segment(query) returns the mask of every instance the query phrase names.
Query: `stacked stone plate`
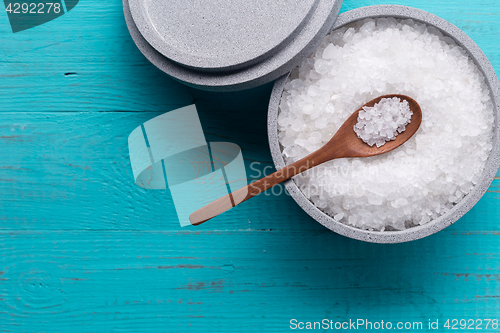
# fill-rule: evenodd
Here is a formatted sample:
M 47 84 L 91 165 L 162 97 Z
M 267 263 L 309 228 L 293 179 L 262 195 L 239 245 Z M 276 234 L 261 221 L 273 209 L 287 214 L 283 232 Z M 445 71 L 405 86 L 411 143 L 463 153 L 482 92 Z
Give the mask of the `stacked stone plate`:
M 247 89 L 267 83 L 276 79 L 294 68 L 318 46 L 334 24 L 343 0 L 255 0 L 251 1 L 231 0 L 123 0 L 125 18 L 131 35 L 139 50 L 157 67 L 174 78 L 184 83 L 201 89 L 217 91 L 230 91 Z

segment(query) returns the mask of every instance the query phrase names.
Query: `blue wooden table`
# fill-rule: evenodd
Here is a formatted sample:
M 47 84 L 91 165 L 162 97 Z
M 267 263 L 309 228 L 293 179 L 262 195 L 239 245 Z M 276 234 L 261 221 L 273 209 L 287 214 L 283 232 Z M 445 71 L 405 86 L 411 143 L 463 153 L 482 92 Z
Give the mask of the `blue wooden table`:
M 422 240 L 404 244 L 380 245 L 360 242 L 337 235 L 310 219 L 287 194 L 258 197 L 199 227 L 181 228 L 176 220 L 172 199 L 168 191 L 146 191 L 134 185 L 126 140 L 131 131 L 144 122 L 167 111 L 196 103 L 208 141 L 229 141 L 242 147 L 249 178 L 256 178 L 261 171 L 272 166 L 266 135 L 267 106 L 272 84 L 238 93 L 209 93 L 188 88 L 167 77 L 148 62 L 133 44 L 124 21 L 121 1 L 84 0 L 65 16 L 35 28 L 13 34 L 5 11 L 0 12 L 0 330 L 4 332 L 153 332 L 161 331 L 202 332 L 281 332 L 290 330 L 290 319 L 303 322 L 327 319 L 340 322 L 361 319 L 388 322 L 422 322 L 425 331 L 429 320 L 439 320 L 439 331 L 449 331 L 444 326 L 447 319 L 500 319 L 500 180 L 495 180 L 487 194 L 464 218 L 442 232 Z M 388 2 L 413 6 L 441 16 L 464 30 L 484 51 L 500 74 L 500 4 L 499 0 L 402 0 Z M 343 11 L 363 6 L 388 3 L 382 0 L 344 0 Z M 483 332 L 496 330 L 483 324 Z

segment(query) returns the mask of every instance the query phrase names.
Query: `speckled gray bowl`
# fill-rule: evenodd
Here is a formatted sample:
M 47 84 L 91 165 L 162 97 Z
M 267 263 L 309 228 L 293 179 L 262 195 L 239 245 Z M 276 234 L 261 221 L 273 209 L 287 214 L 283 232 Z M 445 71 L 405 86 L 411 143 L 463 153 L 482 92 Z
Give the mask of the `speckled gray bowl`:
M 134 22 L 145 39 L 161 54 L 181 65 L 195 70 L 219 72 L 238 70 L 257 63 L 271 56 L 299 35 L 317 8 L 319 0 L 290 0 L 284 1 L 268 0 L 251 1 L 227 0 L 171 0 L 166 3 L 162 0 L 129 0 L 130 9 Z
M 181 65 L 159 52 L 144 38 L 133 19 L 129 5 L 129 0 L 123 0 L 124 15 L 130 34 L 138 48 L 151 63 L 173 78 L 187 85 L 200 89 L 221 92 L 243 90 L 259 86 L 277 79 L 291 70 L 310 54 L 320 43 L 324 37 L 331 29 L 337 17 L 343 0 L 319 0 L 310 18 L 293 38 L 286 45 L 273 49 L 272 55 L 253 65 L 232 72 L 215 72 L 213 67 L 210 72 L 195 70 Z
M 333 30 L 348 24 L 365 18 L 392 17 L 407 19 L 423 22 L 439 29 L 446 35 L 452 38 L 462 47 L 466 50 L 485 76 L 494 102 L 495 113 L 493 147 L 480 181 L 467 196 L 446 214 L 422 226 L 415 227 L 402 231 L 375 232 L 362 230 L 337 222 L 314 206 L 312 202 L 307 199 L 299 189 L 292 179 L 284 183 L 288 191 L 298 204 L 312 217 L 326 227 L 340 234 L 351 238 L 374 243 L 399 243 L 419 239 L 435 233 L 454 223 L 473 207 L 485 193 L 495 176 L 500 164 L 500 153 L 499 128 L 498 124 L 500 111 L 500 84 L 492 66 L 480 48 L 461 30 L 445 20 L 424 11 L 409 7 L 392 5 L 381 5 L 360 8 L 341 14 L 337 20 Z M 268 127 L 270 147 L 274 163 L 277 169 L 283 168 L 285 164 L 282 154 L 282 148 L 278 141 L 278 130 L 277 121 L 279 104 L 289 73 L 276 81 L 273 90 L 269 106 Z

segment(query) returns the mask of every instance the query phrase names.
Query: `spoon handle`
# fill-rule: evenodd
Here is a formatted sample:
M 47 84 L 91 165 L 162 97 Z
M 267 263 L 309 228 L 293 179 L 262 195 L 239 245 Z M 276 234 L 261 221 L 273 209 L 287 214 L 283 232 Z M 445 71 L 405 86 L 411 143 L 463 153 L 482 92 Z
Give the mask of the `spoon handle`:
M 214 201 L 192 213 L 189 218 L 192 225 L 199 225 L 223 213 L 237 205 L 294 176 L 322 163 L 332 158 L 325 159 L 324 154 L 319 154 L 319 150 L 292 164 L 250 184 Z

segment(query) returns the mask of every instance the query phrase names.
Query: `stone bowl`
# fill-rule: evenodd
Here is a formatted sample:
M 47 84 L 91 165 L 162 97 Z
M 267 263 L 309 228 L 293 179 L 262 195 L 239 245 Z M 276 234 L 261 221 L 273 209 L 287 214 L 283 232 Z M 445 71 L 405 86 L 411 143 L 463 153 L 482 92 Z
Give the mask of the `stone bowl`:
M 194 60 L 198 57 L 193 53 L 191 57 L 185 57 L 184 65 L 178 62 L 181 57 L 175 61 L 167 57 L 156 49 L 157 48 L 168 54 L 166 46 L 161 47 L 162 42 L 158 40 L 151 45 L 140 30 L 147 31 L 151 27 L 146 24 L 143 17 L 137 17 L 138 21 L 134 20 L 131 5 L 145 2 L 141 0 L 122 0 L 125 19 L 130 34 L 134 42 L 143 55 L 154 65 L 174 79 L 189 86 L 203 90 L 219 92 L 239 91 L 256 87 L 273 81 L 290 71 L 300 63 L 318 46 L 334 24 L 342 4 L 342 0 L 317 0 L 314 12 L 304 24 L 301 30 L 290 35 L 280 47 L 274 47 L 267 45 L 270 51 L 249 61 L 240 59 L 231 65 L 219 57 L 213 58 L 220 60 L 210 64 Z M 172 23 L 178 26 L 184 21 L 180 18 Z M 165 6 L 165 1 L 156 1 L 155 3 L 161 6 Z M 263 18 L 251 16 L 247 20 L 258 20 Z M 265 25 L 269 29 L 273 27 L 272 21 Z M 262 39 L 263 44 L 268 39 Z M 175 1 L 178 5 L 181 1 Z
M 369 18 L 388 17 L 394 17 L 400 19 L 412 19 L 437 28 L 446 36 L 450 37 L 468 53 L 485 77 L 492 97 L 495 113 L 493 135 L 493 147 L 480 180 L 472 190 L 463 199 L 444 215 L 424 225 L 410 228 L 403 231 L 370 231 L 358 229 L 336 221 L 331 217 L 320 210 L 299 190 L 293 179 L 285 182 L 286 189 L 302 209 L 322 225 L 339 234 L 362 241 L 377 243 L 400 243 L 420 239 L 435 233 L 447 227 L 457 221 L 473 207 L 486 192 L 494 178 L 500 165 L 500 140 L 498 123 L 500 111 L 500 83 L 490 62 L 475 42 L 461 30 L 447 21 L 427 12 L 410 7 L 394 5 L 376 5 L 352 10 L 344 13 L 339 16 L 332 30 L 335 30 L 353 22 Z M 278 121 L 279 105 L 286 81 L 290 73 L 280 78 L 275 82 L 270 101 L 268 116 L 268 133 L 271 152 L 276 169 L 286 167 L 282 154 L 282 148 L 278 140 Z

